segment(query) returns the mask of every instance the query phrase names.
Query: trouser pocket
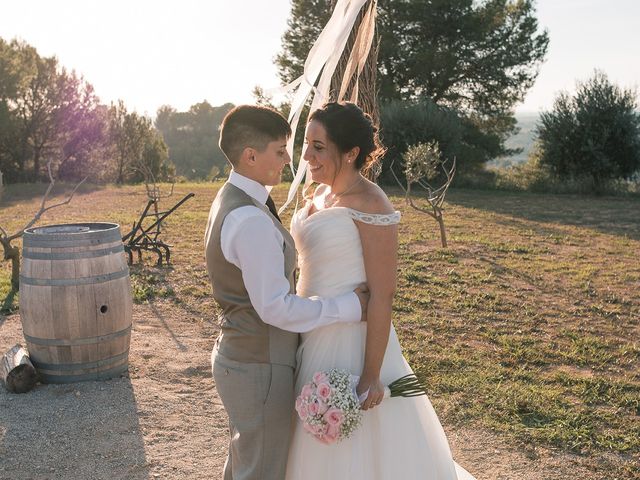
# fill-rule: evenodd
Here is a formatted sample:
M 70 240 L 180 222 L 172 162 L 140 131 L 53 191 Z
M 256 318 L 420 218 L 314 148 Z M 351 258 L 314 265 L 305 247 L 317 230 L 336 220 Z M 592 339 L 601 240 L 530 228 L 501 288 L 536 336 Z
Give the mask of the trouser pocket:
M 258 414 L 257 410 L 262 409 L 269 395 L 272 382 L 271 364 L 248 363 L 238 362 L 217 354 L 213 360 L 213 375 L 219 395 L 232 422 L 235 416 L 241 423 L 245 414 L 254 417 Z

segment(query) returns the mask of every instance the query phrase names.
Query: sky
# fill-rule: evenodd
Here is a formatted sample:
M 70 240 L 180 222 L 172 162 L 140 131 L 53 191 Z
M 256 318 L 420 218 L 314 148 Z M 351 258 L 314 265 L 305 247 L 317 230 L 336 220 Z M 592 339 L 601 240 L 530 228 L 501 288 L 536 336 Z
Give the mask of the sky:
M 290 0 L 109 0 L 0 0 L 0 37 L 7 40 L 17 37 L 36 47 L 41 56 L 57 56 L 61 65 L 75 70 L 94 86 L 97 94 L 105 104 L 121 98 L 129 108 L 152 117 L 161 105 L 168 104 L 182 111 L 205 99 L 214 106 L 226 103 L 253 103 L 251 92 L 256 84 L 268 89 L 280 86 L 273 58 L 279 53 L 290 10 Z M 517 112 L 535 112 L 551 108 L 555 95 L 561 91 L 573 92 L 577 80 L 587 80 L 596 67 L 608 74 L 610 79 L 622 87 L 640 87 L 640 0 L 537 0 L 539 24 L 549 31 L 551 40 L 548 53 L 537 80 L 523 103 L 516 107 Z

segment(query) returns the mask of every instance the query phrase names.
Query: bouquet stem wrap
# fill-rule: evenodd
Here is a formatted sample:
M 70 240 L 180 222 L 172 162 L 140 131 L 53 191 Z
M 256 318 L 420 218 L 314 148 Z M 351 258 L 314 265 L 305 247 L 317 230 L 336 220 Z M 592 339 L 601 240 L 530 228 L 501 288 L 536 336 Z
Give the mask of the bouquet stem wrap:
M 414 374 L 408 374 L 394 381 L 385 387 L 384 394 L 384 399 L 395 397 L 412 397 L 426 395 L 426 389 Z M 360 378 L 359 376 L 352 376 L 352 380 L 353 390 L 361 405 L 366 399 L 370 390 L 368 390 L 359 395 L 357 395 L 356 388 Z

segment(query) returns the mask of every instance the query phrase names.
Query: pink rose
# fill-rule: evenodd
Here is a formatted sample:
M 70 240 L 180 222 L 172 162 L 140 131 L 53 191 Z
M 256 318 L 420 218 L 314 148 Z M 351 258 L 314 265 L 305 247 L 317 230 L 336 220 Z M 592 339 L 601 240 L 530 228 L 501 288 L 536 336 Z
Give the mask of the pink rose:
M 303 429 L 308 432 L 314 435 L 316 434 L 316 430 L 314 426 L 306 422 L 304 422 L 303 425 Z
M 319 412 L 319 405 L 317 401 L 313 401 L 315 402 L 310 403 L 308 407 L 308 413 L 314 416 L 318 414 Z
M 318 405 L 318 413 L 319 415 L 323 415 L 328 409 L 329 408 L 327 404 L 322 401 L 321 399 L 318 399 L 315 401 Z
M 312 395 L 314 391 L 310 384 L 305 384 L 302 389 L 300 396 L 306 399 L 307 399 Z
M 343 418 L 343 412 L 339 409 L 332 407 L 325 412 L 323 418 L 327 423 L 327 424 L 331 426 L 338 427 L 342 424 Z
M 327 402 L 331 395 L 332 391 L 332 390 L 329 384 L 322 382 L 324 383 L 319 383 L 317 387 L 317 394 L 320 399 L 324 402 Z
M 331 440 L 332 443 L 336 441 L 340 433 L 340 429 L 339 426 L 329 425 L 328 426 L 325 436 L 327 439 Z
M 323 424 L 313 424 L 305 422 L 304 424 L 303 422 L 303 427 L 306 431 L 319 438 L 325 434 L 327 430 L 327 425 Z
M 328 426 L 329 425 L 323 424 L 318 424 L 315 429 L 316 435 L 323 435 L 327 432 Z
M 316 384 L 317 385 L 327 382 L 328 380 L 326 373 L 322 372 L 318 372 L 313 375 L 313 380 Z
M 322 443 L 328 445 L 336 442 L 338 438 L 339 434 L 339 430 L 334 427 L 329 426 L 324 433 L 317 435 L 318 440 Z
M 304 421 L 309 417 L 309 413 L 307 405 L 303 403 L 299 406 L 301 407 L 296 407 L 296 409 L 300 418 Z

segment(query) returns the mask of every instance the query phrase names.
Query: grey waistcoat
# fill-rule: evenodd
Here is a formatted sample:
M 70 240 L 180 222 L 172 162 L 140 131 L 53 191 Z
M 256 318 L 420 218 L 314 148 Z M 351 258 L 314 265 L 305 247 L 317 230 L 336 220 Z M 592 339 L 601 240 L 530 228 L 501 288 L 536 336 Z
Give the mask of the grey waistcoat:
M 227 182 L 218 193 L 216 200 L 220 204 L 214 218 L 209 218 L 209 238 L 206 248 L 206 261 L 208 273 L 213 287 L 213 296 L 223 311 L 221 318 L 221 336 L 219 340 L 219 351 L 223 356 L 236 361 L 252 363 L 268 363 L 285 365 L 295 367 L 295 357 L 299 338 L 298 334 L 285 331 L 265 323 L 261 320 L 251 303 L 242 278 L 242 273 L 240 269 L 225 259 L 221 247 L 220 235 L 224 219 L 232 210 L 245 206 L 254 205 L 266 212 L 282 235 L 284 240 L 283 246 L 284 258 L 283 273 L 290 283 L 290 293 L 294 293 L 294 272 L 296 264 L 296 252 L 294 242 L 290 234 L 268 210 L 266 206 L 259 203 L 239 188 Z

